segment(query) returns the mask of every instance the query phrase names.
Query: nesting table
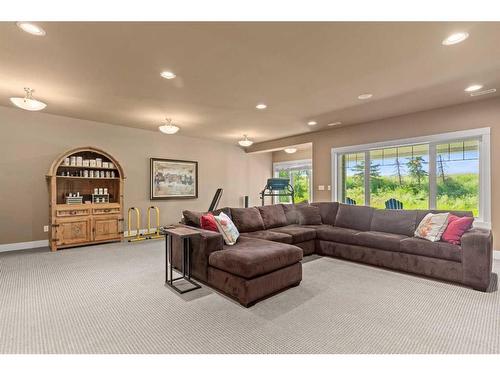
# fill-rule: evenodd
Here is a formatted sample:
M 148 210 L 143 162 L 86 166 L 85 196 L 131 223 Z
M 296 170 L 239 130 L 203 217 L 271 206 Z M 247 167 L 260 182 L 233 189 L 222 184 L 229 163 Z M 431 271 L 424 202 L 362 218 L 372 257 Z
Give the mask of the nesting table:
M 177 227 L 166 227 L 161 230 L 161 234 L 165 235 L 165 256 L 166 260 L 165 285 L 176 291 L 178 293 L 182 294 L 202 287 L 191 278 L 191 254 L 190 242 L 191 238 L 201 235 L 198 231 L 181 226 Z M 180 240 L 181 244 L 181 264 L 182 276 L 174 278 L 173 275 L 172 247 L 174 237 Z M 185 280 L 192 286 L 186 289 L 181 289 L 176 286 L 174 281 Z

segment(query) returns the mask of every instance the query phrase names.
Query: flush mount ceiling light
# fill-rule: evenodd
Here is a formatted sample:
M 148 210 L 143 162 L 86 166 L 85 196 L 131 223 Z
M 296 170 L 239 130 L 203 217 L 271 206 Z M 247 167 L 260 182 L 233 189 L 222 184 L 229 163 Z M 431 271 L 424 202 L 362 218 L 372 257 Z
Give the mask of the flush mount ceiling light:
M 19 28 L 28 33 L 34 35 L 38 36 L 42 36 L 46 35 L 46 32 L 40 27 L 34 24 L 27 22 L 17 22 L 16 24 Z
M 488 94 L 495 93 L 497 91 L 494 87 L 493 89 L 484 90 L 479 92 L 474 92 L 470 93 L 470 96 L 474 97 L 476 96 L 480 96 Z
M 318 125 L 317 124 L 317 122 L 315 121 L 309 121 L 307 124 L 307 125 L 312 126 Z
M 176 74 L 170 71 L 163 71 L 162 73 L 161 71 L 161 76 L 164 78 L 169 80 L 175 78 L 176 76 Z
M 448 46 L 460 43 L 466 40 L 469 36 L 470 35 L 466 32 L 458 32 L 450 35 L 442 41 L 442 45 Z
M 473 85 L 471 85 L 464 89 L 465 92 L 472 92 L 477 91 L 483 88 L 483 85 L 475 84 Z
M 360 94 L 358 97 L 359 100 L 365 100 L 369 99 L 373 97 L 373 94 L 369 93 L 362 93 L 364 94 Z
M 267 108 L 267 105 L 263 103 L 260 103 L 256 105 L 256 109 L 262 110 Z
M 33 99 L 32 95 L 34 90 L 30 88 L 24 88 L 25 94 L 25 98 L 19 97 L 11 97 L 10 100 L 16 106 L 25 110 L 32 111 L 38 111 L 44 109 L 47 105 L 40 101 Z
M 243 147 L 248 147 L 252 145 L 253 143 L 254 142 L 249 139 L 248 139 L 247 135 L 244 135 L 242 140 L 238 141 L 238 144 Z
M 162 133 L 170 135 L 174 134 L 178 132 L 180 128 L 173 123 L 172 119 L 168 118 L 166 118 L 166 124 L 159 126 L 159 129 Z
M 285 148 L 284 151 L 289 154 L 292 154 L 296 152 L 297 150 L 297 148 L 293 147 L 288 147 L 290 148 Z
M 326 124 L 329 126 L 335 126 L 340 125 L 343 123 L 339 121 L 335 121 L 337 122 L 333 122 Z

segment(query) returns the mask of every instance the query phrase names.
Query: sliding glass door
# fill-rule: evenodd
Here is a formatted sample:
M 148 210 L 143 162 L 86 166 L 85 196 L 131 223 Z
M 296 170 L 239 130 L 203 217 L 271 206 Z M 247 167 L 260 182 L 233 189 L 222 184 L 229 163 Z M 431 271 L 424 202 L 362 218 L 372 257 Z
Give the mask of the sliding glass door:
M 294 195 L 295 203 L 298 203 L 308 201 L 312 201 L 312 162 L 309 158 L 305 160 L 300 160 L 288 162 L 280 162 L 274 163 L 274 177 L 286 178 L 290 179 L 290 183 L 294 189 Z M 275 203 L 291 203 L 291 198 L 286 196 L 279 197 L 275 197 Z

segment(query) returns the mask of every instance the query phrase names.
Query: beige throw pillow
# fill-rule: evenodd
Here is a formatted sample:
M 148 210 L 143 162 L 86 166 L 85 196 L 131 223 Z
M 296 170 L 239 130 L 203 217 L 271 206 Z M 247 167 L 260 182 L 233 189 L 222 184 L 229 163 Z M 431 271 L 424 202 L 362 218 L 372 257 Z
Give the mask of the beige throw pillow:
M 415 232 L 415 237 L 426 239 L 433 242 L 439 241 L 448 224 L 449 213 L 444 213 L 436 214 L 428 213 L 422 220 L 418 226 Z

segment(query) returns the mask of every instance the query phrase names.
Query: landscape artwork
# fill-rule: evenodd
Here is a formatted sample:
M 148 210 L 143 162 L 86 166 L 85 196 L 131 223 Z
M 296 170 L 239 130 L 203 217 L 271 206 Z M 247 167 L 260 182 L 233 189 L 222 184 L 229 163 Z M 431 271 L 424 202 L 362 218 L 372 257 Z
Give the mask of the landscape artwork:
M 151 200 L 172 199 L 186 199 L 198 197 L 198 163 L 195 161 L 189 161 L 165 159 L 151 158 L 150 169 Z

